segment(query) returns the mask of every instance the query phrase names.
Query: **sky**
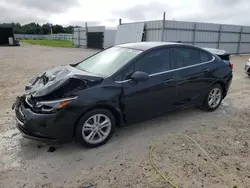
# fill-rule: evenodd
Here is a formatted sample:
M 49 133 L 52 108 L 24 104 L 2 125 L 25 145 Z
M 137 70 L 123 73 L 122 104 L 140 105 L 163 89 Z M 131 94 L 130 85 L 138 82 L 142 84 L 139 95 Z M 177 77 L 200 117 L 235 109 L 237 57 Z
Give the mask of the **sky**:
M 0 0 L 0 23 L 7 22 L 17 22 L 24 24 L 32 22 L 36 22 L 40 24 L 47 23 L 66 25 L 79 25 L 84 26 L 86 21 L 89 25 L 104 25 L 110 27 L 117 27 L 120 17 L 124 23 L 139 21 L 160 20 L 163 16 L 163 12 L 166 12 L 166 19 L 180 21 L 191 21 L 217 23 L 240 25 L 250 25 L 249 13 L 250 1 L 248 0 Z

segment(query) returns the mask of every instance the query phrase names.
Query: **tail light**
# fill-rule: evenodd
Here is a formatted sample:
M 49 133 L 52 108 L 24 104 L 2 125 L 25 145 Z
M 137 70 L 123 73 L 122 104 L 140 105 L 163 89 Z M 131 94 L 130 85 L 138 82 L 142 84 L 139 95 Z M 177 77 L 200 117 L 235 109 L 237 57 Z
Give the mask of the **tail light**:
M 232 70 L 233 68 L 233 62 L 232 64 L 229 60 L 229 65 Z
M 223 60 L 224 62 L 228 64 L 231 69 L 233 69 L 233 64 L 228 60 Z

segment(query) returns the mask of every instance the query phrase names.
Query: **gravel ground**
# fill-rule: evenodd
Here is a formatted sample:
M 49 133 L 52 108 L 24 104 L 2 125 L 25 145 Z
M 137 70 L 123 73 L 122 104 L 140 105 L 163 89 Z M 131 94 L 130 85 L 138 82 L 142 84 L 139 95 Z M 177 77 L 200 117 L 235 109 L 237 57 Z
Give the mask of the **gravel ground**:
M 156 146 L 153 156 L 156 166 L 171 180 L 180 187 L 190 188 L 211 187 L 221 188 L 226 187 L 250 187 L 250 129 L 249 125 L 250 115 L 250 102 L 249 98 L 250 78 L 244 74 L 243 67 L 249 55 L 231 57 L 234 64 L 234 79 L 229 94 L 223 102 L 220 108 L 214 112 L 208 113 L 195 108 L 179 110 L 153 120 L 120 128 L 109 142 L 100 148 L 92 149 L 87 149 L 75 143 L 54 146 L 57 149 L 53 152 L 47 152 L 51 145 L 25 139 L 21 135 L 15 128 L 14 114 L 11 110 L 11 106 L 16 96 L 22 93 L 25 85 L 32 77 L 47 68 L 57 65 L 76 62 L 94 53 L 94 50 L 78 49 L 54 48 L 37 46 L 23 45 L 19 47 L 0 47 L 0 54 L 0 118 L 0 187 L 53 188 L 61 187 L 66 188 L 90 187 L 95 188 L 112 188 L 135 187 L 152 188 L 171 187 L 159 177 L 151 167 L 149 161 L 148 153 L 151 145 L 156 142 Z M 166 136 L 171 133 L 183 133 L 195 139 L 205 150 L 220 168 L 221 172 L 215 168 L 209 160 L 193 142 L 177 135 Z

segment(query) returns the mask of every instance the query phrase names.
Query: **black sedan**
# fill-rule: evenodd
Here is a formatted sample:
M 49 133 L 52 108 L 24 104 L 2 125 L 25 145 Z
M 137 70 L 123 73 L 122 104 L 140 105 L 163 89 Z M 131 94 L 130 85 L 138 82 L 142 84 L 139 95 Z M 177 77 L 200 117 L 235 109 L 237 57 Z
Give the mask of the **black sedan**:
M 142 42 L 140 43 L 134 43 L 118 45 L 98 53 L 78 63 L 65 66 L 60 66 L 49 69 L 32 79 L 26 87 L 24 96 L 17 97 L 17 99 L 13 106 L 16 115 L 17 123 L 17 127 L 23 134 L 27 138 L 43 140 L 64 141 L 77 140 L 86 146 L 91 147 L 99 146 L 105 143 L 111 137 L 115 127 L 124 124 L 140 121 L 158 116 L 174 109 L 190 106 L 198 106 L 207 111 L 212 111 L 218 108 L 221 102 L 227 94 L 232 78 L 232 67 L 230 62 L 224 61 L 215 54 L 201 48 L 179 43 L 151 42 Z

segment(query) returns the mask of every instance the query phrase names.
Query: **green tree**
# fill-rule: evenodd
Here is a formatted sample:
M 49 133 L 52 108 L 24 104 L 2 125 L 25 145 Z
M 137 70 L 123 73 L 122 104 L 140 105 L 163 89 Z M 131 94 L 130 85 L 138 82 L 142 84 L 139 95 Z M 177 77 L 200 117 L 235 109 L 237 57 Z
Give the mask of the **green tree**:
M 0 26 L 13 26 L 14 28 L 14 33 L 19 34 L 50 34 L 50 24 L 48 23 L 41 25 L 37 23 L 33 22 L 31 22 L 31 23 L 23 25 L 22 25 L 19 23 L 4 23 L 0 24 Z M 57 25 L 53 25 L 52 28 L 54 34 L 61 33 L 67 33 L 72 34 L 74 26 L 62 27 L 64 26 L 60 25 L 56 24 Z M 76 26 L 74 27 L 79 27 L 77 26 Z

